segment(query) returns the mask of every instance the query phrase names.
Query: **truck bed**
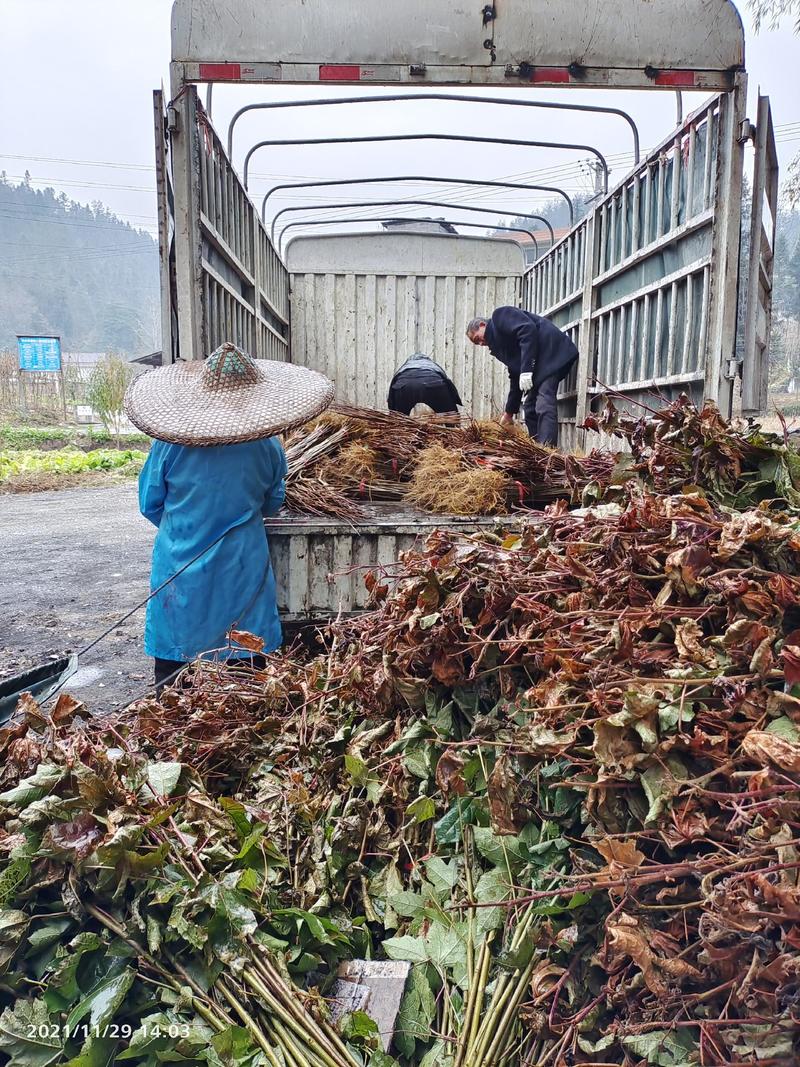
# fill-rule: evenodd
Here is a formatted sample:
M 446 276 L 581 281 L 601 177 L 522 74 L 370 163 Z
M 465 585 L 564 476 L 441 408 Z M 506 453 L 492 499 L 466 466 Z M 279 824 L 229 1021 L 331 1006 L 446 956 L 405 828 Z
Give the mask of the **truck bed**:
M 470 517 L 427 514 L 409 506 L 394 504 L 372 504 L 365 507 L 368 517 L 363 523 L 356 525 L 338 520 L 310 515 L 282 515 L 266 520 L 266 526 L 277 584 L 279 613 L 286 623 L 296 623 L 327 619 L 340 614 L 355 614 L 365 609 L 368 596 L 363 577 L 368 570 L 391 564 L 420 537 L 438 528 L 466 532 L 486 530 L 518 521 L 514 516 L 480 516 Z

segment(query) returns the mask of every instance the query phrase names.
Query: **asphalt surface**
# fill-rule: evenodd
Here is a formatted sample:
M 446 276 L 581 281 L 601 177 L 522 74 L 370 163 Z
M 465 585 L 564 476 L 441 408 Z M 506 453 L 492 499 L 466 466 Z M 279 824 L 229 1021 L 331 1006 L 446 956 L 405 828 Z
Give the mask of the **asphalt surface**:
M 138 512 L 136 483 L 120 486 L 0 496 L 0 679 L 35 666 L 52 657 L 81 649 L 148 595 L 151 548 L 155 530 Z M 140 609 L 81 659 L 79 671 L 64 688 L 87 704 L 88 711 L 95 712 L 121 707 L 145 692 L 152 677 L 152 662 L 143 652 L 144 609 Z

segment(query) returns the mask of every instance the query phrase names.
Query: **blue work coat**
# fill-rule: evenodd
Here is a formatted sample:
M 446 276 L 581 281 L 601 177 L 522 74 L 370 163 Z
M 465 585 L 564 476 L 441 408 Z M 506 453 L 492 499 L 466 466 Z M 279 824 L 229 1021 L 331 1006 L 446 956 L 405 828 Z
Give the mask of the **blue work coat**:
M 138 480 L 140 512 L 158 528 L 153 550 L 151 592 L 188 563 L 188 567 L 147 603 L 144 650 L 152 657 L 187 662 L 206 651 L 225 648 L 228 629 L 248 630 L 262 639 L 267 653 L 279 647 L 282 637 L 276 601 L 276 589 L 263 518 L 276 513 L 284 501 L 287 467 L 283 448 L 277 439 L 208 447 L 191 447 L 155 441 Z M 233 649 L 231 656 L 250 654 Z

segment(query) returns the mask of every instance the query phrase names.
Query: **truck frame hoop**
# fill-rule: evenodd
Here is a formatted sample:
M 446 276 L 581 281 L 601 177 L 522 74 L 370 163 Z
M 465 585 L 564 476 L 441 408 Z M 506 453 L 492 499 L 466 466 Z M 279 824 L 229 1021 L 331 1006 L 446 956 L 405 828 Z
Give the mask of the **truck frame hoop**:
M 233 136 L 236 123 L 246 113 L 255 110 L 271 110 L 295 107 L 326 106 L 372 103 L 401 102 L 415 102 L 424 100 L 526 107 L 606 114 L 622 118 L 629 126 L 633 135 L 634 165 L 640 163 L 640 139 L 638 127 L 630 114 L 621 109 L 596 105 L 583 105 L 560 102 L 534 101 L 515 99 L 508 100 L 482 96 L 464 96 L 456 94 L 420 92 L 416 93 L 392 94 L 381 96 L 360 96 L 331 99 L 325 98 L 303 101 L 264 102 L 245 105 L 234 114 L 229 124 L 227 139 L 227 153 L 229 158 L 233 159 Z
M 262 201 L 261 216 L 262 223 L 266 226 L 266 206 L 268 200 L 275 192 L 292 189 L 325 187 L 341 185 L 381 184 L 402 181 L 413 181 L 427 183 L 458 184 L 482 187 L 493 187 L 553 193 L 562 196 L 566 202 L 569 210 L 570 228 L 574 225 L 574 203 L 565 191 L 557 187 L 519 183 L 473 179 L 408 175 L 396 175 L 370 178 L 337 179 L 292 183 L 277 185 L 267 191 Z
M 524 140 L 516 139 L 482 137 L 475 135 L 463 135 L 439 133 L 426 133 L 422 134 L 400 134 L 351 137 L 300 139 L 272 139 L 259 141 L 250 148 L 245 156 L 243 168 L 243 184 L 246 191 L 248 187 L 248 175 L 250 161 L 256 151 L 265 147 L 276 147 L 393 142 L 428 140 L 437 140 L 470 143 L 495 144 L 533 148 L 551 148 L 587 152 L 596 157 L 600 164 L 603 177 L 603 195 L 608 194 L 609 178 L 609 167 L 606 159 L 595 147 L 585 144 L 566 142 Z
M 543 223 L 549 232 L 551 248 L 555 243 L 555 235 L 552 225 L 544 216 L 518 211 L 507 211 L 476 207 L 463 203 L 453 205 L 445 201 L 411 199 L 407 200 L 349 202 L 333 204 L 306 204 L 289 206 L 279 211 L 272 220 L 270 236 L 274 246 L 276 225 L 280 217 L 290 212 L 304 211 L 335 210 L 339 209 L 346 210 L 375 207 L 397 207 L 402 210 L 405 206 L 456 207 L 460 209 L 493 216 L 504 215 L 514 218 L 529 219 Z

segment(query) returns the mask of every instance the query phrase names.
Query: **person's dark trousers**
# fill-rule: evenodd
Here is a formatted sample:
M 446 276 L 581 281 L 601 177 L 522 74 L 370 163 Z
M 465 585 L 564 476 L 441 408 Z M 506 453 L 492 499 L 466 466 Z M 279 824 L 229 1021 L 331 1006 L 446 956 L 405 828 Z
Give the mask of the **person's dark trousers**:
M 530 437 L 539 443 L 554 447 L 558 444 L 557 390 L 562 374 L 545 378 L 536 388 L 531 390 L 525 395 L 523 407 L 525 421 Z
M 166 686 L 172 684 L 176 676 L 187 664 L 182 661 L 174 661 L 166 659 L 154 658 L 154 678 L 157 696 Z M 257 670 L 262 670 L 266 665 L 266 657 L 262 655 L 244 656 L 241 660 L 231 660 L 229 665 L 234 666 L 240 663 Z
M 186 666 L 186 662 L 157 658 L 154 659 L 154 677 L 156 692 L 158 696 L 164 688 L 174 680 L 174 676 L 182 669 Z

